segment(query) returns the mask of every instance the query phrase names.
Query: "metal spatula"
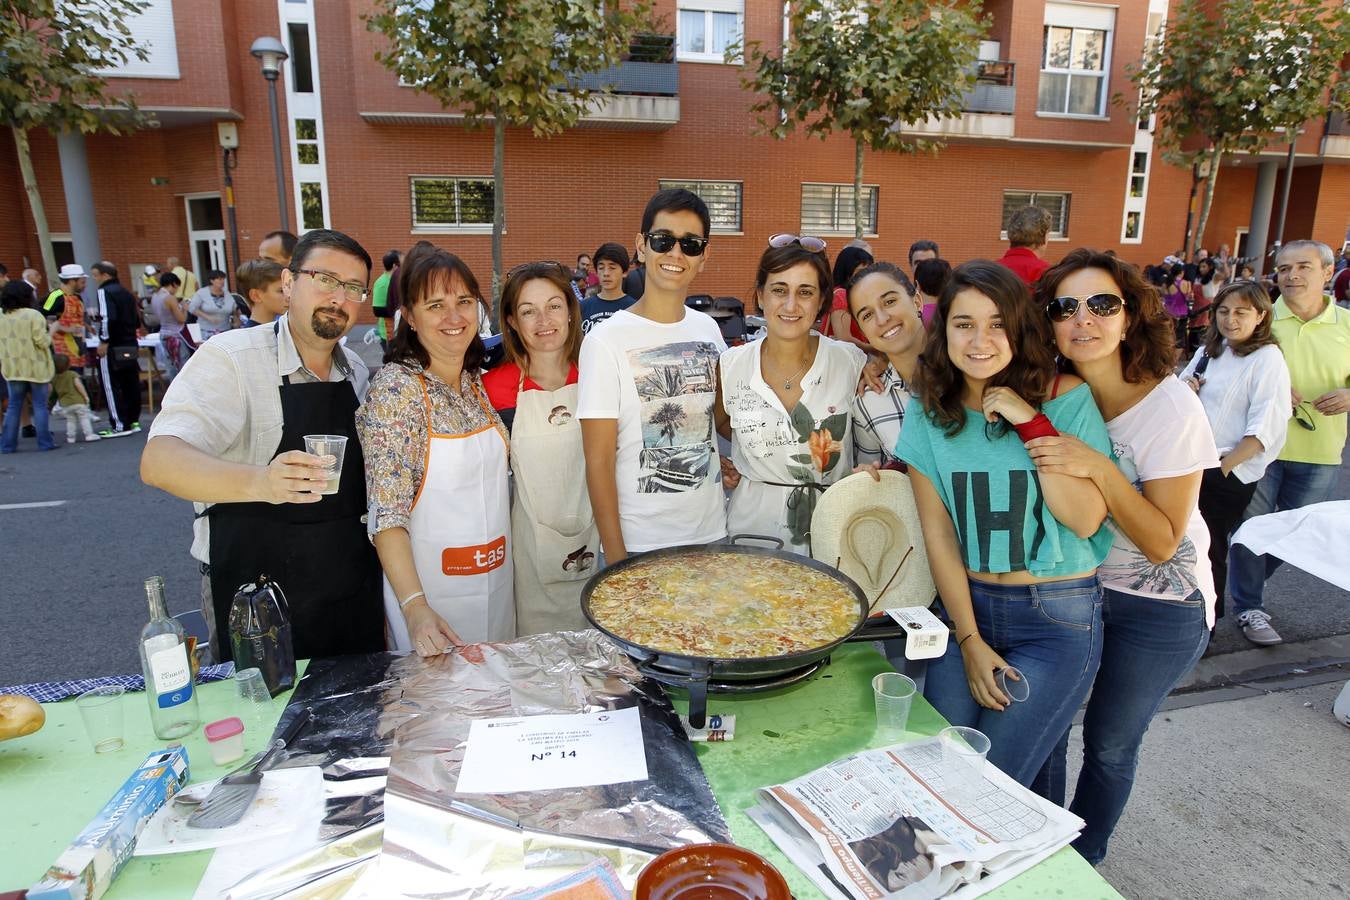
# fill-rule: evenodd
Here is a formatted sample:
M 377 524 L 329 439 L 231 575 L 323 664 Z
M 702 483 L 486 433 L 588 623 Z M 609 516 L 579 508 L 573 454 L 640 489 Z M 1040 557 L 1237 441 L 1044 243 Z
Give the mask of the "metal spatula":
M 207 829 L 220 828 L 235 824 L 242 818 L 258 792 L 264 771 L 280 761 L 285 748 L 309 722 L 311 715 L 310 708 L 303 708 L 257 763 L 246 771 L 230 774 L 221 780 L 197 809 L 188 819 L 187 824 L 192 827 Z

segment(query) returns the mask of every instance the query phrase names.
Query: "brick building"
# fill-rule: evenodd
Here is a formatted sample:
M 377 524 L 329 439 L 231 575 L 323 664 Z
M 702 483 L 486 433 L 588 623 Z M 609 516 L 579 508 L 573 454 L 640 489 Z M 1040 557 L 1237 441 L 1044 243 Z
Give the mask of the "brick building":
M 155 0 L 132 28 L 151 48 L 151 58 L 111 74 L 114 90 L 132 92 L 159 127 L 122 137 L 29 135 L 59 263 L 107 258 L 129 269 L 177 255 L 197 269 L 228 267 L 223 160 L 216 124 L 235 123 L 239 143 L 233 177 L 241 258 L 253 256 L 261 235 L 280 224 L 266 83 L 248 49 L 258 36 L 280 36 L 290 53 L 279 83 L 286 196 L 293 230 L 329 225 L 353 233 L 375 256 L 425 237 L 464 256 L 485 283 L 490 269 L 492 131 L 467 131 L 458 118 L 400 82 L 373 58 L 382 39 L 365 28 L 366 0 Z M 901 260 L 913 239 L 934 238 L 950 261 L 1002 254 L 1001 217 L 1029 201 L 1047 207 L 1056 221 L 1049 258 L 1079 244 L 1110 248 L 1136 263 L 1156 261 L 1182 244 L 1191 178 L 1155 153 L 1147 126 L 1110 98 L 1132 90 L 1125 71 L 1167 15 L 1167 0 L 1102 5 L 1064 0 L 985 0 L 993 24 L 981 51 L 980 80 L 960 120 L 931 125 L 948 143 L 938 156 L 867 153 L 865 164 L 867 230 L 879 257 Z M 722 63 L 721 47 L 738 31 L 770 47 L 783 39 L 783 5 L 765 0 L 658 0 L 657 10 L 673 28 L 674 61 L 627 61 L 618 72 L 619 91 L 572 131 L 546 141 L 509 129 L 505 154 L 506 265 L 539 258 L 570 260 L 610 239 L 631 245 L 645 199 L 663 183 L 694 184 L 715 210 L 713 242 L 697 290 L 746 297 L 765 237 L 782 230 L 825 235 L 837 251 L 852 235 L 853 148 L 848 138 L 774 140 L 755 133 L 738 67 Z M 1340 247 L 1350 221 L 1350 129 L 1335 119 L 1308 123 L 1300 139 L 1286 239 L 1312 236 Z M 1203 244 L 1244 246 L 1248 229 L 1266 219 L 1281 180 L 1286 147 L 1277 144 L 1264 156 L 1225 163 Z M 0 141 L 0 180 L 18 213 L 0 217 L 0 259 L 11 269 L 41 258 L 11 141 Z M 68 209 L 91 208 L 95 222 L 72 221 Z

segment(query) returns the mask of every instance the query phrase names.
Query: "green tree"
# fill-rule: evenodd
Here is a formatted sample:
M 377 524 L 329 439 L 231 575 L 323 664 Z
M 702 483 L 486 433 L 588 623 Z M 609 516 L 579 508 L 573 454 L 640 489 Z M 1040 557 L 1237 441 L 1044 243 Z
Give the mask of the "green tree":
M 44 207 L 33 168 L 27 131 L 39 127 L 55 133 L 108 131 L 115 133 L 143 122 L 132 97 L 110 97 L 102 72 L 122 65 L 132 59 L 147 60 L 147 50 L 135 44 L 126 21 L 148 5 L 138 0 L 0 0 L 0 123 L 12 129 L 22 178 L 37 230 L 48 284 L 54 284 L 57 272 Z
M 960 118 L 965 94 L 973 87 L 979 42 L 986 28 L 979 18 L 980 3 L 931 2 L 922 0 L 792 0 L 788 10 L 789 37 L 783 47 L 767 50 L 758 42 L 747 43 L 743 85 L 763 97 L 751 107 L 764 131 L 780 139 L 797 126 L 822 139 L 835 132 L 847 132 L 855 143 L 854 220 L 856 237 L 863 236 L 862 189 L 864 150 L 914 152 L 940 149 L 942 141 L 917 136 L 911 131 L 931 119 Z M 728 62 L 740 57 L 742 49 L 739 44 L 727 49 Z
M 493 267 L 493 316 L 496 321 L 501 272 L 501 237 L 504 224 L 504 188 L 503 183 L 505 128 L 528 127 L 536 137 L 552 136 L 573 125 L 592 104 L 595 92 L 578 87 L 577 76 L 602 72 L 624 60 L 637 27 L 651 14 L 648 0 L 600 3 L 563 0 L 375 0 L 375 11 L 365 17 L 368 28 L 387 37 L 390 47 L 376 53 L 376 59 L 410 85 L 464 114 L 466 126 L 479 127 L 490 121 L 494 130 Z
M 1192 162 L 1207 159 L 1208 169 L 1197 228 L 1188 236 L 1186 254 L 1191 256 L 1206 226 L 1223 157 L 1239 152 L 1258 153 L 1273 142 L 1287 140 L 1275 130 L 1282 127 L 1291 140 L 1304 123 L 1346 106 L 1347 85 L 1339 76 L 1342 62 L 1350 51 L 1350 14 L 1342 3 L 1334 6 L 1308 0 L 1220 0 L 1217 6 L 1197 0 L 1184 0 L 1155 41 L 1151 41 L 1140 64 L 1130 68 L 1130 78 L 1139 90 L 1139 115 L 1156 115 L 1155 141 L 1174 158 Z

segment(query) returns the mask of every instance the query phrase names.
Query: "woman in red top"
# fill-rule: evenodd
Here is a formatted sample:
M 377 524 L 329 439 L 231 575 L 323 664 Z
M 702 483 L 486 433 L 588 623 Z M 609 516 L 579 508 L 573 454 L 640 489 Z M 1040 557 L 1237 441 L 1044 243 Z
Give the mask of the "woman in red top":
M 866 351 L 871 349 L 866 338 L 855 322 L 849 309 L 846 289 L 854 274 L 860 269 L 875 262 L 870 252 L 860 247 L 849 245 L 842 249 L 836 258 L 832 274 L 835 287 L 830 307 L 821 325 L 820 334 L 851 343 Z
M 482 377 L 489 399 L 511 432 L 510 461 L 514 481 L 511 546 L 515 577 L 516 622 L 519 635 L 589 627 L 580 609 L 580 594 L 588 576 L 598 568 L 599 540 L 587 493 L 580 424 L 576 417 L 579 350 L 582 336 L 579 304 L 569 284 L 570 274 L 558 263 L 535 262 L 518 266 L 509 273 L 500 299 L 503 340 L 507 361 Z

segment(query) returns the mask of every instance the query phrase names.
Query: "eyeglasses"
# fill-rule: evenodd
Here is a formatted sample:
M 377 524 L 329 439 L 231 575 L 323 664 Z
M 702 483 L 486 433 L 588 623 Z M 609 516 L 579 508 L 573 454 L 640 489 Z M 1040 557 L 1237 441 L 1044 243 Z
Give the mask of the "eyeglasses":
M 788 233 L 779 233 L 771 236 L 768 240 L 768 245 L 773 248 L 778 249 L 784 248 L 796 243 L 808 252 L 816 253 L 823 252 L 827 246 L 827 242 L 818 237 L 803 235 L 796 235 Z
M 298 274 L 306 274 L 310 276 L 321 291 L 330 295 L 342 290 L 346 299 L 351 302 L 362 303 L 367 299 L 367 292 L 365 284 L 360 282 L 344 282 L 327 273 L 318 270 L 308 269 L 292 270 Z
M 1092 316 L 1100 318 L 1108 318 L 1119 314 L 1124 306 L 1124 300 L 1118 295 L 1107 293 L 1098 293 L 1082 299 Z M 1046 312 L 1053 321 L 1060 322 L 1069 320 L 1076 315 L 1080 304 L 1080 298 L 1069 296 L 1055 298 L 1046 305 Z
M 678 238 L 667 232 L 652 232 L 643 234 L 651 249 L 657 253 L 667 253 L 678 243 L 683 253 L 688 256 L 695 257 L 702 255 L 708 243 L 708 239 L 691 235 Z
M 1316 424 L 1312 417 L 1311 401 L 1303 401 L 1294 407 L 1292 415 L 1297 424 L 1306 430 L 1311 431 L 1316 431 Z

